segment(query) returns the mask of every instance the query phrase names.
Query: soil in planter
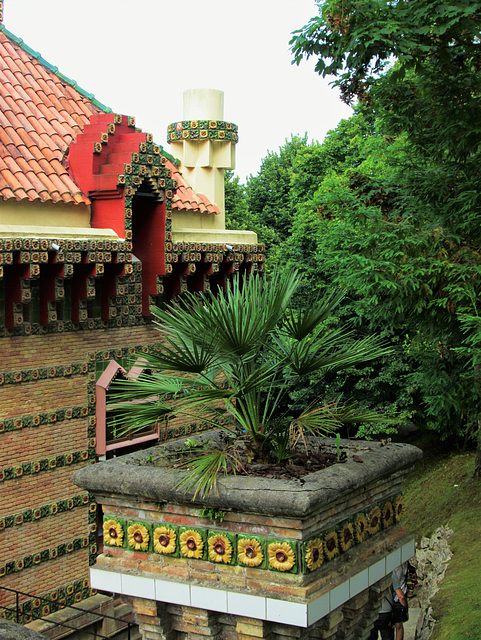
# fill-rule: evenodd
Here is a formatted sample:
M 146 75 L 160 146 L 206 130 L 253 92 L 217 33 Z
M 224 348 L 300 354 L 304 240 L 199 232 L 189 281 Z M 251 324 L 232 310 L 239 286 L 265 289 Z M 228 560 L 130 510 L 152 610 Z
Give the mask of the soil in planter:
M 346 450 L 341 450 L 338 458 L 336 449 L 332 446 L 323 448 L 316 442 L 307 442 L 307 449 L 303 446 L 298 446 L 289 459 L 281 462 L 274 461 L 264 464 L 257 462 L 252 463 L 248 461 L 248 450 L 244 445 L 239 443 L 235 450 L 235 457 L 238 461 L 235 470 L 227 465 L 227 475 L 233 475 L 263 477 L 273 479 L 301 479 L 310 474 L 334 465 L 345 463 L 348 457 Z M 188 456 L 179 458 L 178 454 L 171 457 L 170 468 L 184 469 L 188 467 Z M 196 457 L 203 450 L 200 445 L 189 451 L 184 450 L 184 454 L 190 453 Z M 355 449 L 350 457 L 357 462 L 364 462 Z M 227 436 L 220 434 L 220 448 L 227 443 Z M 150 462 L 155 465 L 155 461 Z
M 247 476 L 248 475 L 277 479 L 299 479 L 309 474 L 331 466 L 335 464 L 346 462 L 347 457 L 346 452 L 341 452 L 339 461 L 336 454 L 328 452 L 317 451 L 307 453 L 297 453 L 287 461 L 281 463 L 263 464 L 250 464 L 246 462 L 241 462 Z M 237 475 L 243 475 L 241 471 L 237 471 Z

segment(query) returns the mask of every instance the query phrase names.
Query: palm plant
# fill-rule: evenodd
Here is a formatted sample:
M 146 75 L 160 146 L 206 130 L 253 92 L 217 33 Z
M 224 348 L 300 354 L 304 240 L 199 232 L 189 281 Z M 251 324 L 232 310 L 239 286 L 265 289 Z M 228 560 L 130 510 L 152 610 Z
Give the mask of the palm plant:
M 132 380 L 121 380 L 116 386 L 116 416 L 119 423 L 128 433 L 142 429 L 168 414 L 183 417 L 187 421 L 200 420 L 218 428 L 228 435 L 221 450 L 207 445 L 200 450 L 192 446 L 186 465 L 190 471 L 182 482 L 187 488 L 195 487 L 197 492 L 205 493 L 211 490 L 220 471 L 235 470 L 238 465 L 237 451 L 242 444 L 250 461 L 257 462 L 288 458 L 296 442 L 306 434 L 320 436 L 334 432 L 344 423 L 357 424 L 383 420 L 380 416 L 357 405 L 341 403 L 323 403 L 320 399 L 311 397 L 308 380 L 313 373 L 329 373 L 386 355 L 391 349 L 374 337 L 354 338 L 354 331 L 345 328 L 325 329 L 325 321 L 342 298 L 340 294 L 326 296 L 301 309 L 293 309 L 293 297 L 300 283 L 298 274 L 278 271 L 268 280 L 255 277 L 234 280 L 228 289 L 216 296 L 210 293 L 186 295 L 183 299 L 164 310 L 155 307 L 152 312 L 162 336 L 162 344 L 157 352 L 146 357 L 147 365 L 152 372 Z M 289 392 L 305 380 L 304 408 L 298 416 L 289 415 Z

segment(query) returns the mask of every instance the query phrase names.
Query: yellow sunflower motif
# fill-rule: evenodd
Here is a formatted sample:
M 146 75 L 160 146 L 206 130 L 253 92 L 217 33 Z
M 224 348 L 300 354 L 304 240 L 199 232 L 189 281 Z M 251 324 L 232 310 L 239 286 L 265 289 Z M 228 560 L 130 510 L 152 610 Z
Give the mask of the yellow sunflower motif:
M 123 540 L 123 531 L 121 525 L 113 519 L 103 522 L 103 533 L 104 543 L 111 546 L 122 546 Z
M 156 527 L 154 531 L 153 537 L 154 543 L 154 548 L 157 553 L 162 554 L 168 555 L 174 553 L 176 549 L 176 540 L 177 536 L 174 530 L 170 529 L 167 527 L 161 526 L 163 527 Z
M 149 535 L 147 528 L 143 525 L 139 523 L 134 523 L 129 526 L 127 532 L 128 536 L 128 540 L 129 546 L 135 550 L 139 550 L 144 551 L 148 549 Z
M 394 511 L 392 503 L 389 501 L 384 504 L 382 511 L 382 522 L 383 528 L 387 528 L 392 525 L 394 518 Z
M 256 539 L 252 538 L 253 539 L 243 539 L 238 541 L 238 556 L 240 561 L 245 565 L 252 567 L 257 567 L 263 562 L 263 555 L 261 545 Z
M 208 538 L 209 557 L 213 562 L 230 564 L 233 551 L 231 541 L 225 536 L 221 534 L 216 534 Z
M 356 517 L 354 525 L 355 536 L 358 543 L 362 542 L 368 534 L 368 522 L 365 514 L 361 513 Z
M 405 509 L 405 500 L 403 496 L 399 495 L 394 504 L 394 512 L 396 521 L 400 521 L 404 513 Z
M 280 543 L 270 543 L 268 546 L 268 553 L 269 565 L 273 568 L 279 571 L 288 571 L 293 568 L 295 561 L 295 557 L 294 552 L 290 544 L 286 542 Z
M 321 538 L 317 538 L 308 542 L 306 550 L 305 558 L 307 566 L 310 571 L 313 571 L 321 566 L 323 563 L 324 556 L 323 551 L 323 544 Z
M 344 552 L 348 550 L 352 546 L 354 539 L 354 531 L 352 523 L 345 523 L 338 534 L 339 543 L 341 551 Z
M 180 535 L 181 552 L 185 557 L 198 559 L 202 557 L 204 544 L 201 535 L 197 531 L 193 530 L 187 530 Z
M 379 531 L 381 524 L 381 512 L 380 508 L 376 505 L 371 511 L 368 516 L 368 530 L 370 535 L 374 535 Z
M 339 546 L 338 535 L 336 531 L 330 531 L 324 538 L 324 549 L 327 560 L 331 560 L 339 554 Z

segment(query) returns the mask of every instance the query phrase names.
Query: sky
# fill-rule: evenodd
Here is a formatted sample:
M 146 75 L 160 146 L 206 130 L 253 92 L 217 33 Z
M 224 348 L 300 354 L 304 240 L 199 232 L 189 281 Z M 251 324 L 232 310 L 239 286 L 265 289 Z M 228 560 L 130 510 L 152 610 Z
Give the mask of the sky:
M 249 174 L 256 175 L 263 159 L 269 151 L 276 151 L 293 135 L 308 135 L 309 140 L 320 140 L 343 118 L 349 117 L 351 110 L 340 101 L 338 91 L 314 72 L 314 61 L 303 62 L 299 67 L 291 64 L 289 42 L 292 31 L 301 28 L 318 11 L 315 0 L 296 0 L 283 3 L 278 0 L 244 0 L 235 3 L 228 0 L 4 0 L 4 25 L 68 77 L 117 113 L 135 116 L 137 127 L 154 135 L 154 141 L 170 151 L 166 138 L 167 126 L 183 117 L 183 92 L 188 89 L 206 88 L 222 90 L 224 94 L 224 119 L 239 126 L 236 171 L 243 183 Z

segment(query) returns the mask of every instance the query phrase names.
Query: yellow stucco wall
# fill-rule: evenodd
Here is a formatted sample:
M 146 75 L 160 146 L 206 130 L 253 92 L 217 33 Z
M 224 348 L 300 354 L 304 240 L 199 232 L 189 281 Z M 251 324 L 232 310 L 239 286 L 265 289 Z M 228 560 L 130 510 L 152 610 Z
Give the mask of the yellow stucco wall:
M 90 224 L 90 207 L 85 205 L 70 205 L 58 203 L 30 201 L 0 200 L 0 228 L 3 226 L 19 225 L 55 227 L 84 227 L 89 228 Z

